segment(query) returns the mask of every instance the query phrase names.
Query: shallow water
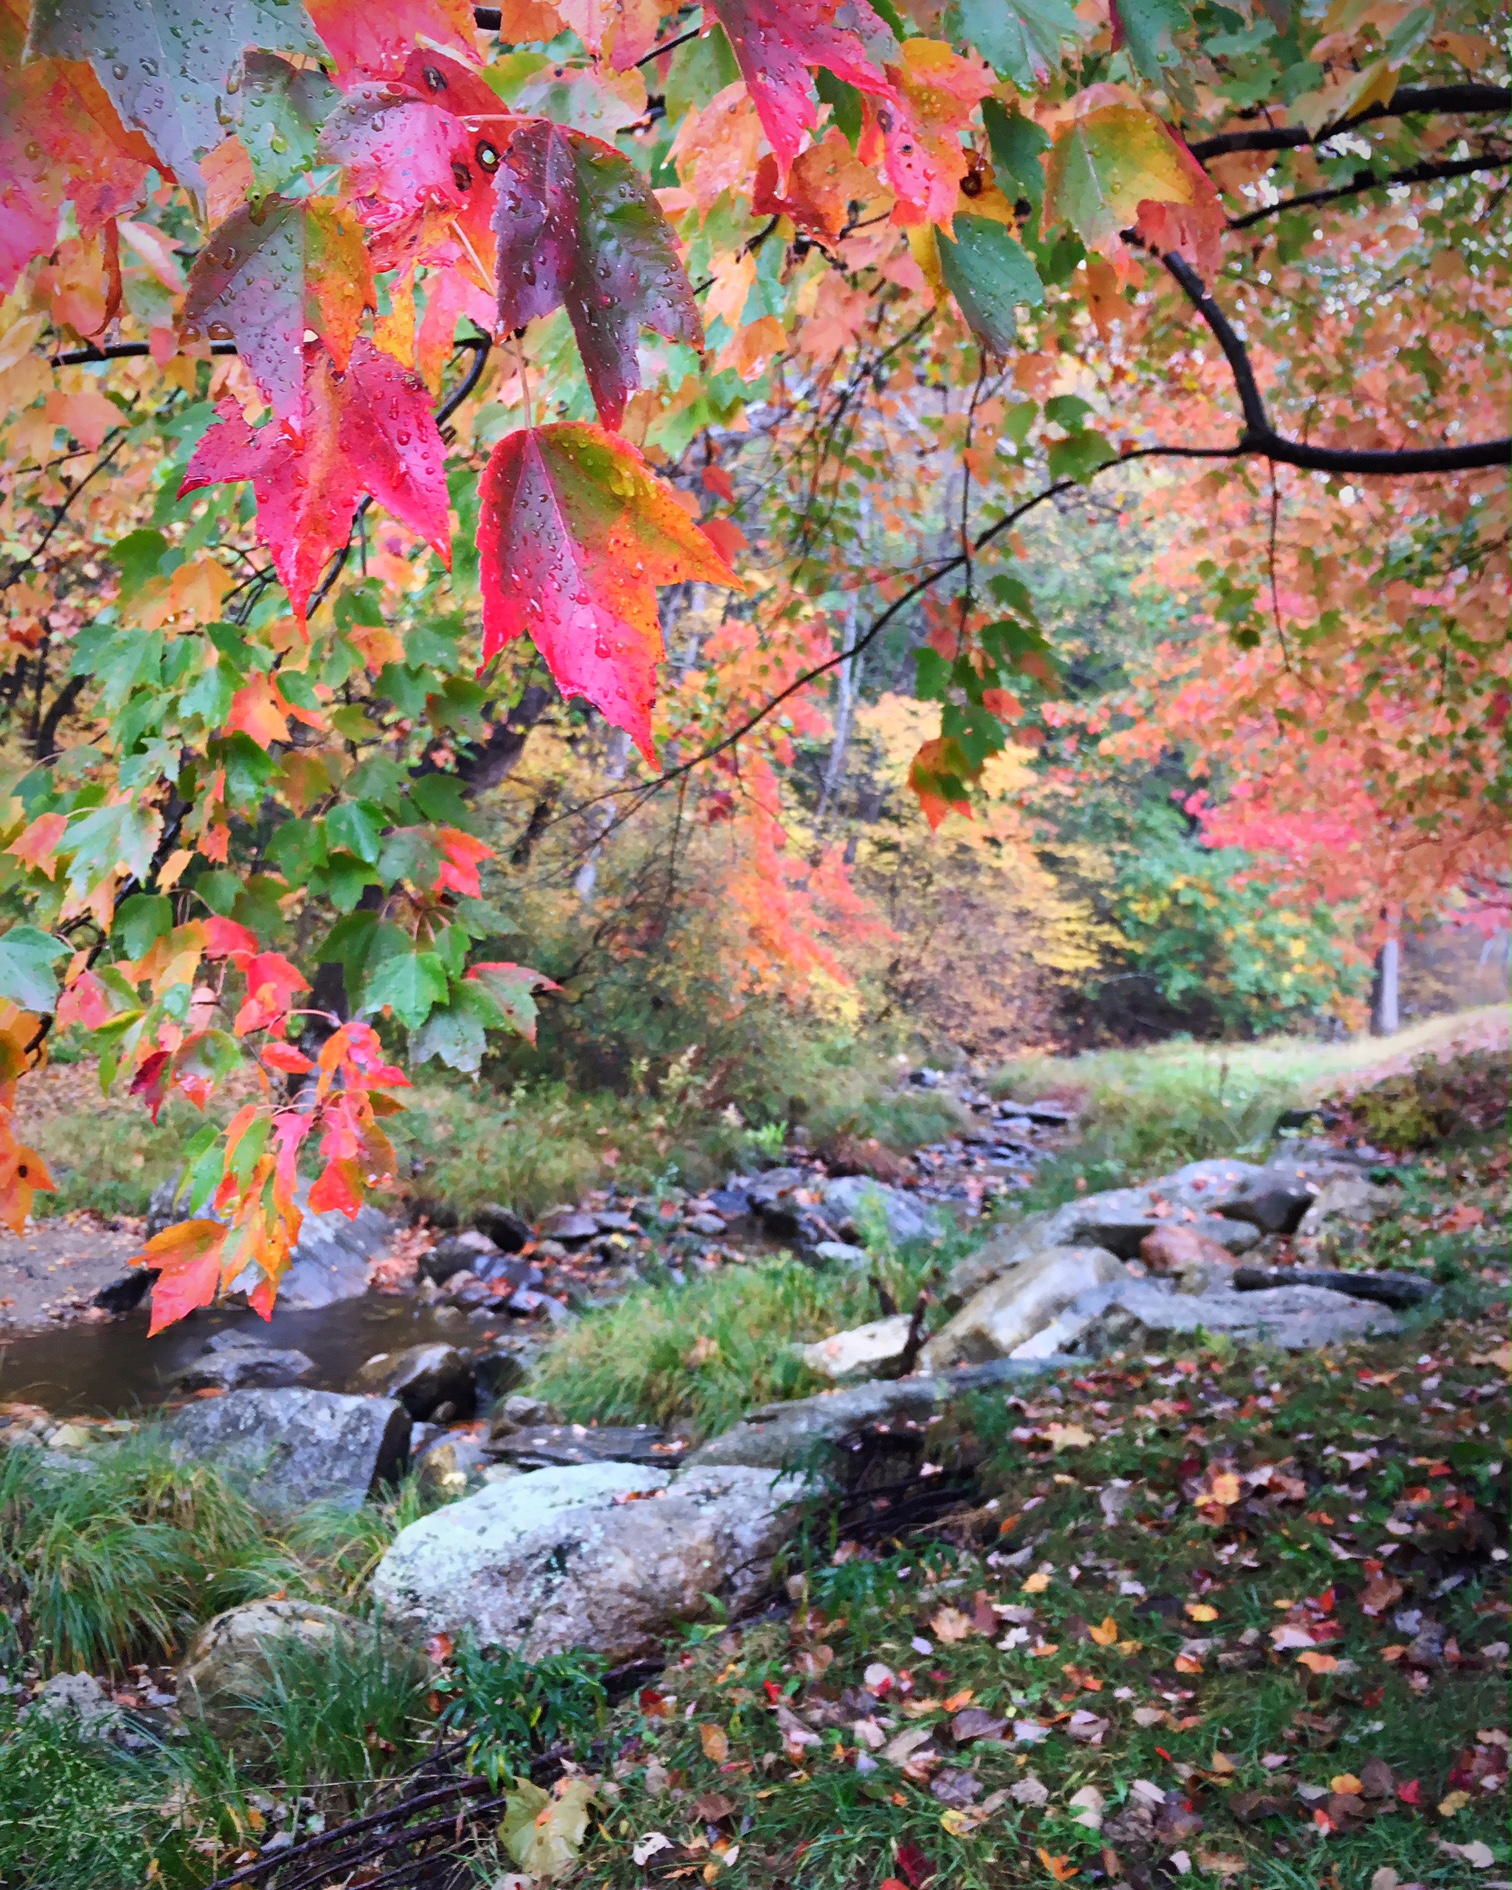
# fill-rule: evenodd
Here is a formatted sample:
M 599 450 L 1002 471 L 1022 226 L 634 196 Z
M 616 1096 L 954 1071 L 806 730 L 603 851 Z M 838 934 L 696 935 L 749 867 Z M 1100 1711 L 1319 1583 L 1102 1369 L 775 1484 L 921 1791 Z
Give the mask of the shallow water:
M 301 1349 L 315 1362 L 315 1370 L 303 1383 L 316 1388 L 345 1390 L 357 1369 L 373 1354 L 440 1339 L 457 1346 L 476 1342 L 485 1332 L 511 1323 L 492 1314 L 486 1321 L 412 1299 L 369 1294 L 309 1311 L 276 1311 L 267 1323 L 248 1309 L 223 1308 L 198 1312 L 149 1340 L 147 1307 L 106 1324 L 63 1325 L 45 1331 L 0 1338 L 0 1400 L 25 1400 L 59 1415 L 135 1415 L 175 1395 L 172 1377 L 200 1353 L 213 1333 L 233 1329 L 247 1330 L 275 1347 Z

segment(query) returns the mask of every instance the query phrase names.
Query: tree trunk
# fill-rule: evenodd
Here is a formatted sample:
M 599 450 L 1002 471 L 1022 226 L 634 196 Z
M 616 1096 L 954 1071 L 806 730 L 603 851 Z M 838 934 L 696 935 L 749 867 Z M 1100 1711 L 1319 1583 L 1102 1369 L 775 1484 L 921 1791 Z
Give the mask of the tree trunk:
M 834 800 L 844 777 L 845 766 L 855 707 L 859 693 L 862 655 L 858 653 L 845 659 L 837 669 L 837 699 L 833 743 L 827 762 L 816 807 L 816 817 L 823 818 Z M 857 624 L 857 614 L 854 609 L 849 613 L 843 632 L 845 648 L 854 642 Z
M 1400 945 L 1397 933 L 1393 928 L 1383 940 L 1376 957 L 1372 1010 L 1372 1034 L 1379 1036 L 1394 1035 L 1399 1027 L 1399 971 Z

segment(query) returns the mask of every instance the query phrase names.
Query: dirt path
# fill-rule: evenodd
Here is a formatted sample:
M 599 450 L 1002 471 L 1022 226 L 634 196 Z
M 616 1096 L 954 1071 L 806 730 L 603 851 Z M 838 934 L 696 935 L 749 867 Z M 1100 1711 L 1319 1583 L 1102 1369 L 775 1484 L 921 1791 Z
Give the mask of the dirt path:
M 1327 1086 L 1332 1094 L 1355 1094 L 1391 1076 L 1406 1072 L 1420 1057 L 1431 1056 L 1442 1064 L 1470 1052 L 1507 1050 L 1512 1044 L 1512 1010 L 1503 1009 L 1495 1012 L 1477 1014 L 1433 1041 L 1393 1053 L 1383 1042 L 1381 1058 L 1351 1072 L 1345 1077 L 1331 1080 Z

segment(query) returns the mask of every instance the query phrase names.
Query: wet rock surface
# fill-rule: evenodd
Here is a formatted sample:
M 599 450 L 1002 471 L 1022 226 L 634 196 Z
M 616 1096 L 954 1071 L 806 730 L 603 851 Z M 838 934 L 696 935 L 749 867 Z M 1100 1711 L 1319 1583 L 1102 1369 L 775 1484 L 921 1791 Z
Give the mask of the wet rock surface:
M 240 1390 L 183 1408 L 166 1421 L 165 1429 L 172 1453 L 182 1461 L 213 1462 L 246 1486 L 252 1498 L 267 1509 L 289 1511 L 319 1500 L 357 1507 L 376 1489 L 402 1475 L 408 1459 L 411 1419 L 401 1403 L 385 1398 L 352 1396 L 302 1388 Z

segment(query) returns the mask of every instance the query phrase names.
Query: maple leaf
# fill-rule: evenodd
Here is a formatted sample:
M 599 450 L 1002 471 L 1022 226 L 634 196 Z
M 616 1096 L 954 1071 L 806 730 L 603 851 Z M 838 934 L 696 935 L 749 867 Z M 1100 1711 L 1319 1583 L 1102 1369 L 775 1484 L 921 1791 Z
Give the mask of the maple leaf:
M 997 220 L 971 215 L 957 215 L 954 225 L 954 240 L 938 240 L 938 259 L 942 280 L 954 296 L 972 331 L 996 353 L 1005 355 L 1018 346 L 1018 308 L 1043 305 L 1043 288 L 1032 260 L 1006 228 Z
M 0 0 L 0 293 L 8 293 L 31 258 L 51 251 L 57 242 L 59 205 L 71 199 L 79 231 L 86 235 L 139 202 L 154 153 L 139 134 L 127 131 L 91 68 L 71 60 L 33 57 L 25 62 L 26 12 L 12 0 Z
M 344 188 L 369 231 L 387 232 L 431 206 L 439 206 L 460 218 L 472 243 L 488 243 L 494 207 L 493 175 L 500 162 L 496 135 L 489 127 L 477 128 L 457 114 L 445 75 L 434 63 L 428 70 L 443 83 L 435 95 L 392 81 L 354 86 L 323 125 L 320 154 L 344 166 Z M 498 116 L 499 102 L 489 92 L 490 116 Z
M 370 268 L 359 230 L 332 199 L 270 197 L 258 207 L 242 206 L 214 231 L 191 268 L 181 322 L 185 338 L 231 338 L 278 419 L 299 431 L 305 402 L 305 336 L 308 328 L 319 333 L 339 369 L 346 366 L 364 309 L 377 306 Z
M 476 59 L 474 11 L 468 0 L 384 0 L 382 5 L 354 5 L 351 0 L 305 0 L 314 28 L 343 76 L 359 72 L 382 75 L 398 72 L 418 46 L 444 48 L 468 62 Z
M 635 66 L 655 44 L 663 8 L 660 0 L 556 0 L 556 12 L 579 36 L 590 53 L 603 56 L 619 72 Z
M 868 101 L 867 128 L 857 155 L 872 163 L 880 138 L 886 175 L 897 192 L 894 222 L 950 224 L 961 178 L 967 173 L 969 160 L 958 135 L 975 108 L 993 89 L 993 75 L 980 63 L 964 58 L 942 41 L 915 37 L 902 42 L 898 62 L 887 67 L 892 93 Z
M 712 0 L 712 7 L 728 37 L 777 159 L 781 177 L 785 177 L 807 134 L 818 124 L 817 102 L 809 67 L 820 67 L 862 92 L 896 99 L 896 90 L 883 69 L 898 58 L 898 43 L 889 27 L 865 0 Z
M 17 1236 L 24 1232 L 35 1192 L 55 1192 L 55 1186 L 43 1160 L 32 1148 L 15 1142 L 12 1137 L 9 1116 L 0 1117 L 0 1218 Z
M 961 31 L 996 70 L 1024 90 L 1046 79 L 1061 63 L 1063 45 L 1078 42 L 1085 34 L 1074 10 L 1063 0 L 958 0 L 952 11 Z
M 205 181 L 199 161 L 221 144 L 234 117 L 246 49 L 319 58 L 324 50 L 303 7 L 284 0 L 36 0 L 26 49 L 30 57 L 50 55 L 89 63 L 124 124 L 142 131 L 162 167 L 204 201 Z
M 564 423 L 509 434 L 495 446 L 482 478 L 479 523 L 485 665 L 509 639 L 531 635 L 564 696 L 583 695 L 615 726 L 627 731 L 650 763 L 656 764 L 650 724 L 657 664 L 663 653 L 654 586 L 694 579 L 743 588 L 711 543 L 632 447 L 595 425 Z
M 500 1831 L 510 1856 L 530 1877 L 548 1881 L 575 1866 L 587 1827 L 589 1808 L 597 1794 L 598 1782 L 595 1777 L 562 1780 L 551 1793 L 522 1778 L 507 1797 Z
M 498 317 L 500 327 L 512 330 L 563 305 L 567 308 L 599 415 L 610 428 L 619 426 L 629 394 L 640 385 L 635 343 L 641 324 L 695 348 L 702 345 L 702 326 L 671 228 L 648 184 L 628 159 L 596 139 L 539 119 L 527 121 L 507 140 L 500 163 L 494 224 L 497 241 Z
M 222 1252 L 228 1229 L 222 1222 L 209 1219 L 192 1219 L 167 1228 L 151 1239 L 134 1261 L 159 1273 L 152 1292 L 152 1315 L 149 1337 L 214 1299 L 222 1275 Z
M 429 395 L 421 380 L 363 337 L 356 343 L 344 375 L 318 342 L 305 350 L 305 397 L 300 438 L 274 423 L 251 430 L 234 400 L 220 404 L 219 418 L 197 445 L 180 487 L 180 495 L 216 483 L 250 478 L 257 499 L 259 536 L 270 548 L 298 621 L 303 626 L 308 601 L 330 556 L 347 542 L 360 494 L 365 491 L 429 542 L 449 565 L 450 533 L 443 442 L 430 410 Z
M 955 739 L 939 736 L 921 745 L 910 767 L 909 783 L 932 830 L 937 828 L 951 811 L 972 818 L 972 807 L 966 791 L 967 785 L 975 776 Z
M 468 970 L 465 982 L 475 984 L 485 992 L 504 1020 L 533 1044 L 536 1039 L 537 1006 L 533 994 L 537 990 L 559 990 L 560 986 L 539 972 L 512 963 L 495 961 L 476 964 Z
M 822 140 L 802 150 L 789 169 L 786 187 L 780 191 L 777 157 L 769 153 L 757 164 L 754 183 L 753 208 L 758 216 L 789 215 L 797 225 L 830 240 L 837 239 L 849 221 L 851 201 L 864 203 L 877 193 L 877 181 L 872 172 L 858 161 L 842 131 L 828 128 Z
M 1122 271 L 1128 267 L 1129 253 L 1120 233 L 1133 226 L 1154 247 L 1180 248 L 1199 269 L 1211 270 L 1217 236 L 1226 223 L 1212 183 L 1162 121 L 1141 108 L 1121 102 L 1096 104 L 1077 117 L 1058 135 L 1045 161 L 1046 185 L 1042 224 L 1045 230 L 1064 218 L 1090 249 L 1101 252 Z

